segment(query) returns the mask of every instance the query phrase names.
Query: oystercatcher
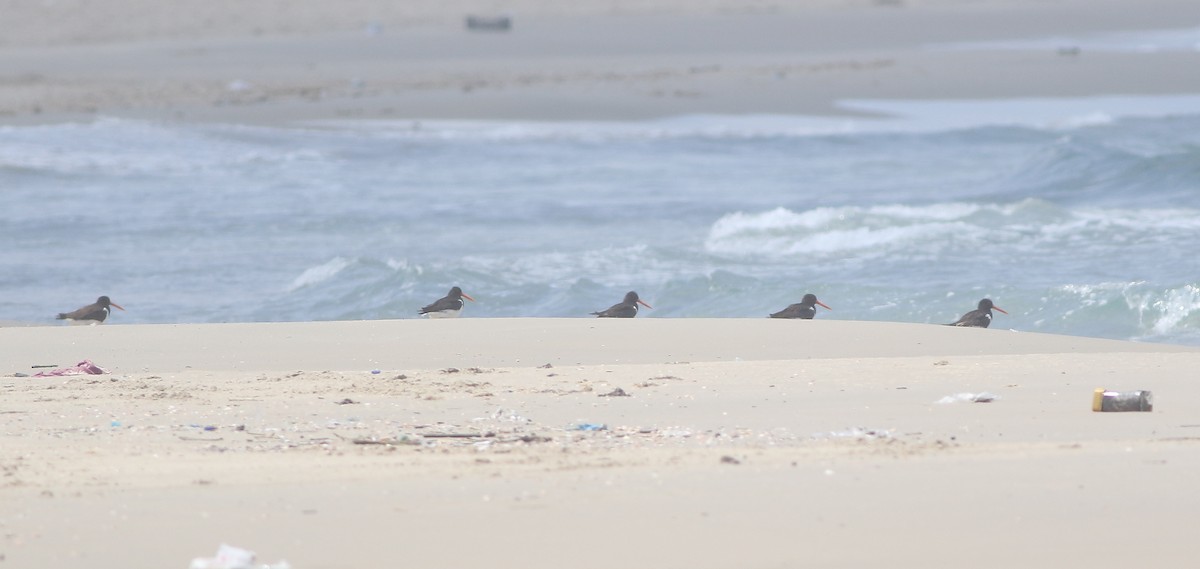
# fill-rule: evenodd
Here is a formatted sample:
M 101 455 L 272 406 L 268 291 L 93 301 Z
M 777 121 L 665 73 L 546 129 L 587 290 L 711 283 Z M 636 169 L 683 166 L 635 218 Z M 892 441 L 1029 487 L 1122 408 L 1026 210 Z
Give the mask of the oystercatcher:
M 95 303 L 80 308 L 74 311 L 67 313 L 59 313 L 56 317 L 56 319 L 80 322 L 91 321 L 92 325 L 104 322 L 110 311 L 110 306 L 124 311 L 125 309 L 119 305 L 113 302 L 106 296 L 100 296 Z
M 829 310 L 833 310 L 830 307 L 819 301 L 814 294 L 809 293 L 804 295 L 801 302 L 793 304 L 778 312 L 769 315 L 773 318 L 800 319 L 813 319 L 816 313 L 815 305 L 819 305 Z
M 422 308 L 418 313 L 429 318 L 454 318 L 459 317 L 465 304 L 464 299 L 474 301 L 475 299 L 463 292 L 460 287 L 454 285 L 446 296 Z
M 623 301 L 603 311 L 590 313 L 602 318 L 633 318 L 638 314 L 638 303 L 648 308 L 653 307 L 641 300 L 636 292 L 630 291 L 625 296 Z
M 992 309 L 1008 315 L 1006 311 L 994 305 L 991 299 L 986 298 L 979 301 L 978 308 L 965 314 L 955 322 L 949 325 L 963 327 L 978 327 L 987 328 L 990 324 L 992 320 Z

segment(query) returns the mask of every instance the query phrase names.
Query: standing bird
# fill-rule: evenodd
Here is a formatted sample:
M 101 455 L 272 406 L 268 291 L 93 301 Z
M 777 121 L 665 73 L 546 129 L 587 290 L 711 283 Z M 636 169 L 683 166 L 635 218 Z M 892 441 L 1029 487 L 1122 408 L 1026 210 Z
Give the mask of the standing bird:
M 110 306 L 124 311 L 125 309 L 119 305 L 113 302 L 106 296 L 100 296 L 95 303 L 80 308 L 72 312 L 66 313 L 59 313 L 55 318 L 61 320 L 69 320 L 78 322 L 91 321 L 92 324 L 98 324 L 104 322 L 110 311 Z
M 1006 311 L 994 305 L 991 299 L 986 298 L 979 301 L 978 308 L 963 315 L 960 319 L 953 323 L 947 325 L 963 327 L 978 327 L 987 328 L 990 324 L 992 320 L 992 309 L 1008 315 Z
M 815 305 L 819 305 L 831 311 L 832 309 L 818 300 L 814 294 L 809 293 L 804 295 L 800 303 L 792 304 L 780 311 L 769 315 L 773 318 L 798 319 L 814 319 L 816 312 Z
M 630 291 L 625 296 L 622 302 L 614 305 L 603 311 L 590 313 L 601 318 L 633 318 L 638 314 L 638 303 L 652 310 L 652 306 L 641 300 L 636 292 Z
M 458 318 L 465 304 L 464 299 L 475 301 L 472 297 L 464 293 L 459 286 L 453 286 L 445 297 L 441 298 L 433 303 L 422 308 L 418 314 L 432 318 Z

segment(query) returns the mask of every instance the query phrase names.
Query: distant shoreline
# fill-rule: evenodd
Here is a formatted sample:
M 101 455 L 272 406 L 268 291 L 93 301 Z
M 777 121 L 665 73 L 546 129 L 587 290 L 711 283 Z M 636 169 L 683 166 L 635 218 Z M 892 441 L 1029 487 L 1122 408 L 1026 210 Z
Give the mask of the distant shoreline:
M 856 116 L 834 104 L 843 99 L 952 99 L 1187 94 L 1200 94 L 1200 52 L 1132 53 L 1049 49 L 927 49 L 934 44 L 982 42 L 1172 27 L 1200 20 L 1200 6 L 1176 0 L 1106 3 L 939 2 L 885 5 L 837 1 L 789 4 L 765 12 L 740 2 L 722 2 L 709 10 L 691 11 L 665 0 L 659 12 L 647 7 L 607 13 L 596 4 L 547 12 L 516 2 L 513 31 L 483 34 L 466 31 L 461 22 L 466 5 L 417 5 L 408 13 L 373 20 L 364 14 L 391 12 L 383 3 L 355 2 L 363 17 L 348 17 L 333 6 L 312 6 L 316 13 L 285 15 L 262 5 L 241 16 L 266 22 L 257 30 L 214 17 L 210 28 L 197 28 L 185 18 L 173 25 L 168 14 L 154 29 L 126 25 L 121 10 L 143 10 L 118 2 L 73 36 L 56 36 L 48 47 L 20 43 L 24 31 L 50 12 L 29 11 L 10 0 L 0 3 L 0 13 L 17 15 L 0 24 L 0 37 L 16 38 L 0 46 L 0 119 L 0 126 L 89 120 L 100 116 L 267 125 L 350 119 L 634 120 L 693 114 L 775 114 L 821 116 Z

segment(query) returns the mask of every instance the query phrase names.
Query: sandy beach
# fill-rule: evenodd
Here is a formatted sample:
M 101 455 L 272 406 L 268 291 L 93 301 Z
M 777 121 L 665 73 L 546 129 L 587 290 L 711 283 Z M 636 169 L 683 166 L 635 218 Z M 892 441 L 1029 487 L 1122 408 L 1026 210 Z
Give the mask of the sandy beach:
M 711 2 L 573 2 L 565 5 L 524 0 L 497 2 L 312 3 L 301 6 L 285 1 L 246 3 L 193 1 L 169 4 L 127 0 L 102 5 L 81 1 L 0 3 L 0 123 L 23 124 L 107 116 L 268 124 L 355 119 L 419 120 L 430 119 L 583 120 L 643 119 L 696 113 L 854 115 L 836 104 L 845 99 L 928 99 L 1187 94 L 1200 93 L 1196 51 L 1144 53 L 1072 50 L 1071 39 L 1131 30 L 1179 29 L 1200 21 L 1200 6 L 1186 0 L 1021 2 L 835 0 L 791 2 L 715 0 Z M 1060 37 L 1063 50 L 965 50 L 944 48 L 958 43 Z M 510 32 L 471 33 L 464 28 L 465 15 L 510 15 L 514 25 Z
M 0 406 L 3 562 L 10 567 L 80 566 L 181 567 L 224 542 L 256 550 L 264 563 L 286 558 L 295 567 L 354 567 L 384 563 L 453 568 L 494 562 L 506 566 L 848 566 L 955 564 L 990 567 L 1177 563 L 1189 554 L 1193 472 L 1198 465 L 1196 348 L 919 324 L 760 319 L 482 319 L 313 323 L 1 328 L 4 401 Z M 1095 413 L 1089 408 L 1095 387 L 1153 390 L 1157 402 L 1153 413 Z M 43 378 L 11 376 L 89 358 L 109 374 Z M 1105 534 L 1154 547 L 1103 547 Z
M 633 567 L 1179 567 L 1191 560 L 1200 462 L 1200 348 L 913 323 L 677 318 L 622 320 L 465 317 L 461 320 L 0 327 L 0 569 L 56 567 L 182 568 L 224 543 L 256 551 L 261 564 L 285 560 L 297 569 L 500 566 L 534 569 Z M 852 115 L 837 103 L 850 99 L 932 99 L 1200 94 L 1200 50 L 1147 53 L 1077 50 L 952 49 L 950 44 L 1193 27 L 1200 21 L 1200 4 L 1190 0 L 1017 2 L 952 0 L 686 1 L 296 2 L 0 1 L 0 133 L 5 127 L 106 117 L 283 125 L 350 119 L 626 120 L 706 113 Z M 1153 413 L 1093 413 L 1093 389 L 1153 390 Z M 468 32 L 462 18 L 470 14 L 512 16 L 510 32 Z M 34 374 L 87 360 L 105 368 L 106 374 L 39 378 Z

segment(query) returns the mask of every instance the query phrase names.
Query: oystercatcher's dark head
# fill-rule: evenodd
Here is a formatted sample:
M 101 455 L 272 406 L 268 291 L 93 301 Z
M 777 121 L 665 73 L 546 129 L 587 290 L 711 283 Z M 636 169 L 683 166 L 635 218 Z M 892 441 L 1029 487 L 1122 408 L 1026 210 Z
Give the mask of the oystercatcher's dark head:
M 1006 311 L 994 305 L 993 300 L 985 298 L 979 302 L 978 306 L 978 310 L 985 311 L 995 310 L 1005 314 L 1009 314 Z
M 821 306 L 829 310 L 833 310 L 831 308 L 818 300 L 814 294 L 809 293 L 804 295 L 802 299 L 801 304 L 812 306 L 817 305 Z
M 634 291 L 629 291 L 625 296 L 623 302 L 625 304 L 632 304 L 636 303 L 652 309 L 653 307 L 648 304 L 640 299 L 638 294 Z
M 114 307 L 124 311 L 125 309 L 119 305 L 111 301 L 109 297 L 105 296 L 100 296 L 97 300 L 96 304 L 100 305 L 102 307 Z

